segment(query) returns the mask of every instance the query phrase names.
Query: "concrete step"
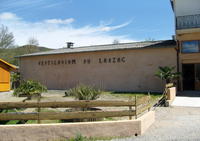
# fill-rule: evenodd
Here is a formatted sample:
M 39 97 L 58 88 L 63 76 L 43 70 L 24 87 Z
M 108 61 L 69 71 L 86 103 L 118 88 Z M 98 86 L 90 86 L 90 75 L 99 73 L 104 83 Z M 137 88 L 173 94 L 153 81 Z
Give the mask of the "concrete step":
M 190 107 L 200 107 L 200 96 L 198 97 L 189 97 L 181 96 L 177 96 L 171 105 L 171 106 L 175 106 Z

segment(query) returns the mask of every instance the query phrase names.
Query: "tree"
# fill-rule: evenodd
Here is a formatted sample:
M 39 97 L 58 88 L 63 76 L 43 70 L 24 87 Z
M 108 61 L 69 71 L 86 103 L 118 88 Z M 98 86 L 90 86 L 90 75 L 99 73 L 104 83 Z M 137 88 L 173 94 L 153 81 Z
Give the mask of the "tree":
M 118 39 L 114 39 L 116 40 L 113 40 L 113 44 L 119 44 L 120 43 Z
M 150 37 L 146 39 L 144 40 L 146 41 L 155 41 L 155 39 Z
M 179 72 L 175 72 L 175 67 L 163 66 L 165 67 L 159 67 L 159 69 L 155 74 L 155 75 L 163 80 L 165 80 L 166 83 L 172 83 L 180 77 L 181 73 Z
M 1 25 L 0 30 L 0 48 L 6 49 L 7 48 L 13 47 L 14 41 L 14 37 L 12 33 L 13 32 L 9 32 L 8 30 L 8 27 L 7 27 L 3 25 Z
M 39 42 L 36 38 L 32 37 L 28 39 L 28 45 L 39 46 Z
M 26 52 L 27 54 L 35 52 L 38 52 L 38 50 L 37 46 L 39 46 L 39 42 L 36 38 L 32 37 L 31 36 L 28 40 L 27 45 L 25 45 Z
M 11 76 L 12 88 L 15 89 L 19 87 L 20 83 L 20 73 L 18 72 L 14 72 L 16 73 L 12 73 Z

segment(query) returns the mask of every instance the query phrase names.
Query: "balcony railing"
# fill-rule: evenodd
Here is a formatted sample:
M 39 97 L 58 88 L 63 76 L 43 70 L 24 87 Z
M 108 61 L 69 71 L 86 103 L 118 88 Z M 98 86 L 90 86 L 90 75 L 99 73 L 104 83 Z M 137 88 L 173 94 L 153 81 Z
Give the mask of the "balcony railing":
M 178 16 L 176 19 L 176 28 L 177 30 L 184 29 L 199 28 L 200 28 L 200 14 L 198 14 L 196 15 L 181 16 Z

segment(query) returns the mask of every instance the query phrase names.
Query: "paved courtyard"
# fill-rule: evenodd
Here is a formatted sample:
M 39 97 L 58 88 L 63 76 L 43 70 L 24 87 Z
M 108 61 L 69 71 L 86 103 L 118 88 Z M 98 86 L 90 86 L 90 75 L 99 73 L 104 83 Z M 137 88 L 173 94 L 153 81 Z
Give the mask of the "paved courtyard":
M 176 98 L 172 104 L 172 106 L 177 106 L 192 107 L 200 107 L 200 97 L 191 97 L 180 96 L 176 97 Z
M 199 141 L 200 139 L 200 108 L 184 107 L 171 107 L 167 108 L 163 107 L 160 107 L 155 110 L 156 112 L 156 120 L 152 126 L 148 129 L 146 133 L 141 136 L 136 137 L 132 137 L 124 139 L 113 139 L 116 141 L 167 141 Z
M 156 120 L 155 122 L 148 130 L 144 135 L 138 137 L 134 137 L 123 139 L 118 139 L 116 140 L 125 141 L 133 141 L 131 140 L 138 141 L 199 141 L 200 139 L 200 92 L 188 91 L 187 92 L 183 92 L 177 96 L 173 103 L 171 107 L 159 107 L 155 109 L 156 115 Z
M 185 91 L 183 92 L 179 92 L 177 97 L 175 99 L 172 104 L 172 106 L 177 106 L 192 107 L 200 107 L 200 92 L 198 91 Z

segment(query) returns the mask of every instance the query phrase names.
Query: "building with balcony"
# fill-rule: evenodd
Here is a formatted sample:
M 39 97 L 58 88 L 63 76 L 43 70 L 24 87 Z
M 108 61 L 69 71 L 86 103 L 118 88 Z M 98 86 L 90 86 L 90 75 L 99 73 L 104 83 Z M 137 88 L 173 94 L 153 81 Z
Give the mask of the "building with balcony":
M 180 84 L 180 90 L 200 90 L 200 0 L 171 0 L 173 11 L 174 9 L 175 21 L 176 36 L 178 55 L 177 53 L 178 59 L 177 66 L 179 71 L 182 72 L 182 77 L 179 84 Z

